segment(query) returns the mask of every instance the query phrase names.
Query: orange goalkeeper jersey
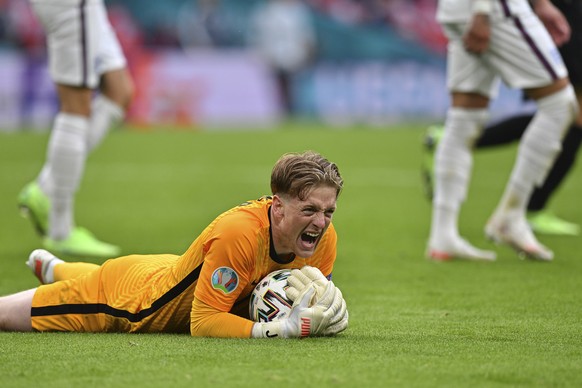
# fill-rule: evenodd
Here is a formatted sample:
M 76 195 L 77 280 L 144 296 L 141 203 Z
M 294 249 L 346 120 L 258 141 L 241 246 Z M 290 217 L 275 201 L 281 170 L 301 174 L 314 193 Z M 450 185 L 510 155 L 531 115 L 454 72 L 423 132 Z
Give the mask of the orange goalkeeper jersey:
M 336 231 L 331 223 L 313 254 L 310 258 L 295 257 L 291 262 L 282 261 L 274 251 L 271 235 L 269 213 L 272 199 L 266 196 L 256 200 L 249 201 L 220 215 L 204 230 L 183 255 L 135 255 L 109 260 L 97 269 L 79 278 L 59 282 L 39 287 L 33 299 L 32 317 L 33 327 L 38 330 L 149 332 L 189 332 L 197 336 L 234 337 L 250 337 L 253 322 L 247 319 L 249 297 L 255 285 L 270 272 L 283 268 L 300 268 L 305 265 L 315 266 L 330 278 L 336 256 Z

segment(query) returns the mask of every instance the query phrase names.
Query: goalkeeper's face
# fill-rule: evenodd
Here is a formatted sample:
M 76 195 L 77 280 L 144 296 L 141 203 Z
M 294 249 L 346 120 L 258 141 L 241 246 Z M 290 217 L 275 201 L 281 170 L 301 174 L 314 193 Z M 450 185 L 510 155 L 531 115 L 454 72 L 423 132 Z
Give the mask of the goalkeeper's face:
M 337 192 L 336 188 L 328 186 L 318 186 L 311 190 L 304 200 L 295 197 L 277 196 L 273 204 L 273 237 L 276 251 L 280 255 L 292 253 L 300 257 L 310 257 L 314 252 L 325 231 L 329 226 L 336 208 Z

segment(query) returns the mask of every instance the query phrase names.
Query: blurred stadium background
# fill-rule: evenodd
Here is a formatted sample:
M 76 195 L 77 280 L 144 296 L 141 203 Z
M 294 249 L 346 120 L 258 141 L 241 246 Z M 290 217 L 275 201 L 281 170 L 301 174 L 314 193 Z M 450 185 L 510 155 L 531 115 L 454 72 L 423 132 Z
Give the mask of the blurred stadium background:
M 124 47 L 138 91 L 127 120 L 130 130 L 118 131 L 93 155 L 79 194 L 77 216 L 101 238 L 122 245 L 124 253 L 182 252 L 199 232 L 224 208 L 269 191 L 268 175 L 273 162 L 284 152 L 315 148 L 339 164 L 347 184 L 334 222 L 340 234 L 335 280 L 350 305 L 350 330 L 338 338 L 293 342 L 204 339 L 189 342 L 182 336 L 43 334 L 0 333 L 0 387 L 169 387 L 215 386 L 244 387 L 261 385 L 323 387 L 582 387 L 582 306 L 580 290 L 582 238 L 544 236 L 542 241 L 555 250 L 557 259 L 550 265 L 520 261 L 508 247 L 498 247 L 499 259 L 493 266 L 464 262 L 441 265 L 423 260 L 432 205 L 424 199 L 419 171 L 422 155 L 421 139 L 426 123 L 442 122 L 449 102 L 445 88 L 445 41 L 434 19 L 436 0 L 305 0 L 318 43 L 315 60 L 291 78 L 292 117 L 286 117 L 274 74 L 252 47 L 251 15 L 267 0 L 106 0 L 110 19 Z M 44 34 L 25 0 L 0 0 L 0 296 L 38 285 L 22 261 L 40 242 L 27 221 L 17 215 L 17 193 L 41 168 L 57 103 L 47 71 Z M 468 239 L 489 250 L 482 229 L 509 175 L 516 147 L 502 147 L 476 153 L 470 199 L 463 209 L 460 224 Z M 582 179 L 568 179 L 553 209 L 580 224 Z M 523 107 L 519 93 L 503 89 L 492 110 L 494 118 Z
M 277 84 L 269 66 L 249 44 L 252 39 L 251 17 L 267 0 L 168 0 L 161 2 L 137 0 L 106 0 L 110 19 L 122 43 L 137 85 L 137 95 L 127 119 L 128 124 L 139 127 L 238 128 L 270 128 L 286 117 Z M 334 127 L 356 124 L 363 124 L 389 128 L 391 124 L 406 121 L 423 122 L 442 122 L 448 102 L 445 86 L 445 40 L 434 18 L 436 0 L 302 0 L 308 7 L 316 38 L 316 55 L 309 65 L 291 76 L 290 92 L 294 118 L 317 120 Z M 27 2 L 20 0 L 0 0 L 0 131 L 48 130 L 56 108 L 54 89 L 46 70 L 45 37 Z M 492 111 L 497 117 L 519 108 L 522 102 L 515 92 L 503 90 Z

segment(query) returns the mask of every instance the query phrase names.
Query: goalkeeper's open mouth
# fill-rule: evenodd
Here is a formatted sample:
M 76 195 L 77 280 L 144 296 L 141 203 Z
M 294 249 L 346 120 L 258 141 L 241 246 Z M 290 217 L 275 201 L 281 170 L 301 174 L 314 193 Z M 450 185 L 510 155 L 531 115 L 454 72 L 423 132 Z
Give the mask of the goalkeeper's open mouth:
M 305 249 L 310 250 L 314 250 L 320 240 L 321 234 L 320 232 L 305 232 L 300 235 L 300 240 L 304 248 Z

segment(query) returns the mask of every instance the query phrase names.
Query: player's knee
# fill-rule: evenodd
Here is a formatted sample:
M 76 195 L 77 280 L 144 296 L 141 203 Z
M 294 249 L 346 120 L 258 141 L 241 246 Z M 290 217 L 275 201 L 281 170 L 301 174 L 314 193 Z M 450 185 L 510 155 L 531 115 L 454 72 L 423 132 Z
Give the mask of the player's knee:
M 462 108 L 450 108 L 447 115 L 446 130 L 443 139 L 443 143 L 450 142 L 458 142 L 471 148 L 482 131 L 485 124 L 489 118 L 489 113 L 488 109 L 480 108 L 476 109 Z
M 562 138 L 578 113 L 578 103 L 573 89 L 570 85 L 546 97 L 537 100 L 538 109 L 521 142 L 534 153 L 542 154 L 542 157 L 556 153 L 561 149 Z
M 126 111 L 133 100 L 135 93 L 135 87 L 133 79 L 127 69 L 121 69 L 104 74 L 101 81 L 100 90 L 103 95 Z
M 129 77 L 125 77 L 124 84 L 119 96 L 117 102 L 126 112 L 134 98 L 135 92 L 135 86 L 133 80 Z
M 548 116 L 564 129 L 573 122 L 573 120 L 579 115 L 579 107 L 575 92 L 572 86 L 570 84 L 548 96 L 538 99 L 537 102 L 539 112 Z
M 452 184 L 456 184 L 460 187 L 465 187 L 465 183 L 469 178 L 472 162 L 471 148 L 482 130 L 484 123 L 488 120 L 489 114 L 488 109 L 471 109 L 454 107 L 448 110 L 445 133 L 441 141 L 437 150 L 435 172 L 437 176 L 447 180 Z M 461 199 L 465 197 L 464 189 L 458 190 Z
M 58 85 L 58 91 L 60 106 L 60 111 L 63 113 L 87 117 L 91 116 L 91 105 L 92 93 L 91 89 L 70 87 L 66 85 Z

